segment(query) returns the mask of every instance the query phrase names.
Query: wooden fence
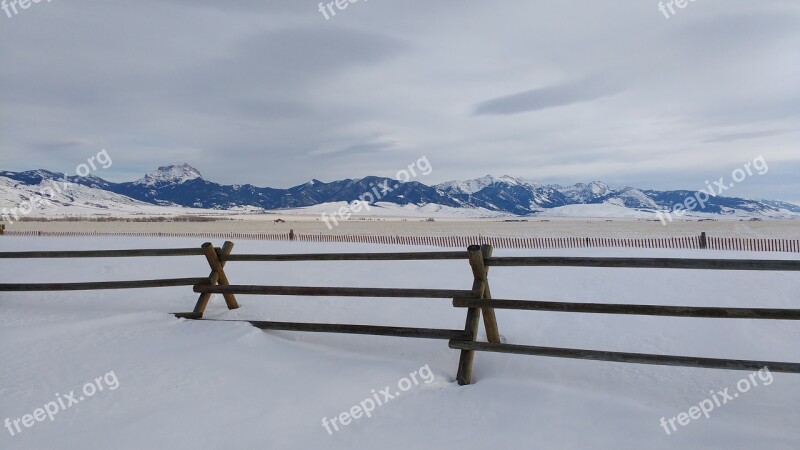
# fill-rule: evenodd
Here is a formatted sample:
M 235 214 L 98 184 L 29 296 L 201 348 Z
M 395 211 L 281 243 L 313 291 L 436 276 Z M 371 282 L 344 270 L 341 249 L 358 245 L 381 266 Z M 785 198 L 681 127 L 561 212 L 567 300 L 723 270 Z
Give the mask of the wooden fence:
M 70 231 L 5 231 L 6 236 L 50 236 L 55 237 L 88 236 L 163 237 L 175 237 L 213 239 L 232 239 L 278 241 L 349 243 L 407 245 L 414 245 L 463 248 L 475 242 L 483 242 L 502 249 L 545 249 L 590 248 L 696 249 L 800 253 L 800 239 L 733 238 L 729 237 L 715 237 L 706 235 L 657 238 L 615 238 L 593 237 L 497 237 L 480 235 L 476 236 L 426 236 L 321 234 L 212 232 L 208 233 L 182 232 L 92 232 Z
M 471 384 L 474 354 L 481 351 L 630 363 L 740 370 L 754 370 L 768 367 L 775 372 L 800 373 L 800 363 L 707 358 L 548 347 L 502 343 L 494 309 L 549 311 L 572 313 L 647 315 L 698 318 L 781 320 L 800 320 L 800 309 L 735 308 L 585 303 L 500 299 L 492 299 L 487 273 L 490 267 L 527 266 L 597 267 L 706 270 L 767 271 L 800 271 L 800 260 L 758 260 L 649 258 L 527 257 L 494 257 L 492 245 L 471 245 L 464 251 L 380 253 L 264 254 L 232 254 L 233 242 L 227 241 L 220 249 L 207 242 L 199 248 L 164 249 L 1 252 L 0 259 L 204 256 L 211 270 L 208 277 L 96 282 L 0 284 L 0 291 L 59 291 L 189 286 L 200 295 L 192 312 L 173 313 L 176 317 L 194 320 L 220 320 L 202 318 L 212 294 L 222 294 L 228 309 L 240 308 L 235 295 L 314 296 L 388 298 L 426 298 L 451 299 L 454 307 L 467 309 L 464 329 L 419 328 L 391 326 L 237 320 L 224 321 L 247 322 L 260 329 L 334 333 L 361 334 L 448 340 L 449 347 L 461 351 L 456 378 L 460 385 Z M 468 260 L 473 277 L 471 289 L 367 288 L 350 287 L 258 285 L 233 285 L 227 275 L 225 266 L 228 261 L 248 262 L 359 261 L 399 261 L 404 260 Z M 488 342 L 477 340 L 481 315 Z

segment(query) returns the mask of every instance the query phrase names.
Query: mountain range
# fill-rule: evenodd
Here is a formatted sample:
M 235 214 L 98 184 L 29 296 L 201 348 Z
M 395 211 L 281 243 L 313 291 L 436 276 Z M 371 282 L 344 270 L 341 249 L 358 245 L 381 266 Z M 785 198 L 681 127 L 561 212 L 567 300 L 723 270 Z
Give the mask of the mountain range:
M 51 197 L 52 202 L 64 206 L 73 204 L 100 211 L 122 204 L 134 209 L 150 206 L 185 207 L 219 210 L 275 210 L 305 208 L 330 203 L 355 201 L 372 191 L 378 205 L 417 206 L 431 206 L 487 212 L 492 214 L 521 216 L 544 215 L 552 211 L 569 211 L 572 205 L 605 205 L 616 210 L 649 213 L 666 210 L 694 195 L 694 191 L 684 190 L 661 191 L 638 189 L 633 187 L 613 188 L 602 182 L 579 183 L 569 186 L 547 185 L 523 178 L 486 176 L 466 181 L 452 181 L 430 186 L 416 181 L 400 183 L 393 179 L 371 176 L 359 179 L 347 179 L 329 182 L 315 180 L 286 189 L 259 187 L 250 184 L 225 185 L 205 180 L 197 169 L 185 163 L 163 166 L 134 182 L 112 183 L 96 176 L 70 176 L 41 169 L 20 172 L 0 171 L 0 206 L 10 208 L 40 191 L 43 186 L 56 180 L 68 180 L 71 186 Z M 709 199 L 700 213 L 716 215 L 786 218 L 800 218 L 800 206 L 788 202 L 715 196 Z

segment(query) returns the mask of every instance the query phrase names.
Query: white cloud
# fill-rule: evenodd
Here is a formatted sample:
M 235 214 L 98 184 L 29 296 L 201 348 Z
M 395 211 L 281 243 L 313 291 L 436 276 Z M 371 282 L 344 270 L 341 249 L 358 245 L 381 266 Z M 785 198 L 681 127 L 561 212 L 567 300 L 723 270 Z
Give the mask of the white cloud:
M 796 144 L 800 128 L 800 57 L 800 8 L 795 1 L 703 1 L 666 21 L 654 2 L 536 2 L 425 1 L 370 2 L 327 21 L 318 13 L 316 1 L 265 0 L 230 3 L 186 0 L 126 2 L 119 0 L 89 2 L 76 0 L 38 5 L 4 22 L 0 32 L 0 143 L 4 169 L 68 168 L 104 147 L 115 156 L 114 176 L 126 179 L 170 161 L 186 160 L 214 181 L 285 187 L 311 180 L 392 174 L 408 160 L 424 154 L 437 166 L 436 181 L 504 173 L 545 181 L 570 182 L 598 179 L 644 187 L 688 188 L 760 154 L 789 168 L 800 162 Z M 750 186 L 757 195 L 797 199 L 797 185 L 791 176 L 774 175 L 769 184 Z

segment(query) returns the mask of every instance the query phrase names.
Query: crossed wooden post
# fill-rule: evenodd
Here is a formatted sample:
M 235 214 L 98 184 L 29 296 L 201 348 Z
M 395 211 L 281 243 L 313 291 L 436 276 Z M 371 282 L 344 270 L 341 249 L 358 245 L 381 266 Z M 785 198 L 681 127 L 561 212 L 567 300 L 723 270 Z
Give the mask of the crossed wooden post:
M 224 266 L 226 262 L 225 257 L 231 254 L 234 244 L 227 240 L 223 245 L 219 256 L 211 243 L 207 242 L 202 245 L 202 248 L 212 271 L 209 276 L 212 281 L 212 285 L 216 284 L 221 285 L 230 285 L 229 281 L 224 271 Z M 201 318 L 212 294 L 208 293 L 201 293 L 192 314 L 198 315 Z M 222 294 L 228 307 L 231 310 L 239 308 L 238 303 L 233 293 Z
M 491 300 L 491 294 L 488 282 L 488 267 L 483 259 L 491 257 L 493 250 L 492 245 L 472 245 L 468 247 L 467 252 L 474 279 L 472 289 L 474 298 L 485 300 Z M 468 307 L 463 339 L 473 342 L 477 340 L 480 318 L 482 311 L 487 338 L 490 343 L 501 343 L 494 308 L 490 307 Z M 226 286 L 230 284 L 224 269 L 227 258 L 231 253 L 234 243 L 226 241 L 218 254 L 212 244 L 207 242 L 202 245 L 202 249 L 211 269 L 209 277 L 209 284 L 214 285 Z M 472 371 L 474 356 L 474 350 L 461 350 L 458 368 L 457 380 L 460 385 L 467 385 L 471 383 Z M 201 293 L 192 313 L 177 313 L 177 317 L 194 318 L 201 318 L 210 299 L 211 293 Z M 229 309 L 237 309 L 239 305 L 233 293 L 226 293 L 222 294 Z
M 491 257 L 493 249 L 491 245 L 470 245 L 467 250 L 469 261 L 474 277 L 472 291 L 480 293 L 480 299 L 492 299 L 488 283 L 488 268 L 484 262 L 484 258 Z M 482 308 L 468 308 L 465 329 L 466 338 L 470 341 L 476 341 L 481 311 L 483 312 L 484 324 L 488 341 L 492 343 L 501 343 L 494 309 L 489 307 Z M 474 356 L 474 350 L 461 350 L 457 376 L 458 385 L 470 385 Z

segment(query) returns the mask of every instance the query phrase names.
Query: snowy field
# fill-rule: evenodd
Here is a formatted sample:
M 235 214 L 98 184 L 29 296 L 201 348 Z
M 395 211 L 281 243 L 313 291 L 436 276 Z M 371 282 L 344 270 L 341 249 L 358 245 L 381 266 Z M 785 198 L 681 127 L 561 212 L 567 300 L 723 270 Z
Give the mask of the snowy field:
M 522 222 L 504 222 L 497 220 L 437 220 L 433 223 L 421 220 L 354 220 L 340 221 L 338 226 L 328 229 L 319 216 L 251 215 L 230 215 L 228 220 L 209 222 L 96 222 L 82 221 L 18 222 L 7 226 L 8 231 L 149 232 L 185 232 L 206 233 L 223 232 L 246 233 L 287 233 L 291 230 L 299 234 L 325 234 L 432 236 L 473 236 L 478 235 L 504 237 L 566 237 L 659 238 L 699 236 L 701 232 L 707 232 L 709 236 L 721 237 L 800 239 L 800 220 L 780 220 L 754 221 L 722 220 L 714 222 L 676 221 L 665 226 L 658 221 L 612 220 L 582 220 L 561 218 L 547 219 L 532 219 Z M 285 223 L 274 223 L 275 218 L 285 219 Z
M 135 290 L 58 293 L 0 293 L 0 421 L 11 420 L 12 426 L 0 428 L 0 449 L 286 448 L 291 449 L 490 449 L 586 449 L 749 448 L 794 449 L 800 448 L 800 375 L 763 373 L 638 365 L 484 353 L 476 353 L 473 386 L 459 386 L 454 381 L 459 353 L 442 341 L 380 337 L 261 331 L 245 323 L 186 321 L 167 313 L 191 310 L 197 297 L 189 287 Z M 651 353 L 800 362 L 800 322 L 587 315 L 497 310 L 500 332 L 509 343 Z M 494 298 L 745 307 L 800 308 L 800 273 L 785 273 L 585 268 L 493 268 L 488 276 Z M 308 321 L 450 328 L 463 328 L 466 311 L 452 307 L 449 300 L 351 299 L 237 296 L 242 308 L 229 312 L 217 295 L 206 310 L 209 318 Z M 472 279 L 467 261 L 426 262 L 228 263 L 227 271 L 232 283 L 469 289 Z M 1 283 L 112 280 L 208 276 L 205 258 L 199 257 L 74 260 L 0 260 Z M 200 246 L 197 239 L 72 238 L 22 238 L 0 237 L 0 251 L 186 247 Z M 636 256 L 792 259 L 797 255 L 720 252 L 585 249 L 544 251 L 496 251 L 495 255 Z M 431 248 L 238 241 L 234 252 L 424 251 Z M 357 406 L 388 385 L 393 389 L 416 370 L 421 381 L 371 412 L 329 433 L 323 423 Z M 724 390 L 738 393 L 737 383 L 743 378 L 755 384 L 747 392 L 667 434 L 659 421 L 677 416 Z M 17 432 L 12 423 L 58 400 L 64 401 L 70 390 L 83 397 L 88 382 L 98 391 Z

